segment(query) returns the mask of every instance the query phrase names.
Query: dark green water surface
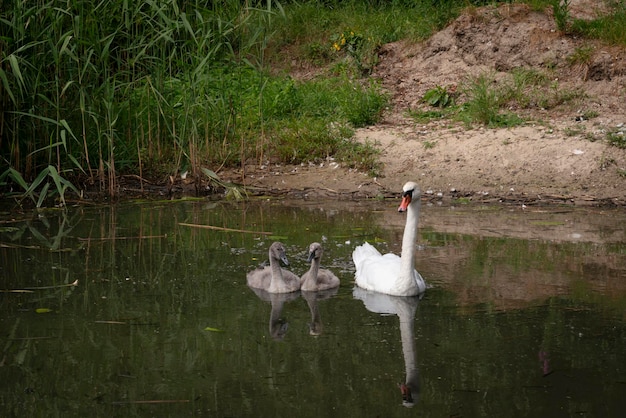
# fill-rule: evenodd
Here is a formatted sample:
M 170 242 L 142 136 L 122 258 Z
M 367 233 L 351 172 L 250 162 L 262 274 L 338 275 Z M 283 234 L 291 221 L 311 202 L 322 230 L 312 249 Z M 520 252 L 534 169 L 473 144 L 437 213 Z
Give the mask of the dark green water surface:
M 195 201 L 138 203 L 22 214 L 0 213 L 0 415 L 4 417 L 193 417 L 622 417 L 626 408 L 626 212 L 622 209 L 447 207 L 422 205 L 416 265 L 430 286 L 423 299 L 386 297 L 354 290 L 351 251 L 366 239 L 384 252 L 399 252 L 405 216 L 396 212 L 397 202 L 296 202 L 268 200 L 242 203 Z M 313 240 L 324 243 L 322 264 L 341 278 L 341 287 L 331 294 L 272 296 L 248 289 L 244 274 L 266 260 L 269 245 L 277 239 L 286 244 L 291 270 L 300 275 L 308 269 L 306 249 Z M 403 402 L 400 384 L 413 387 L 413 406 Z M 192 225 L 208 225 L 222 229 L 200 228 Z

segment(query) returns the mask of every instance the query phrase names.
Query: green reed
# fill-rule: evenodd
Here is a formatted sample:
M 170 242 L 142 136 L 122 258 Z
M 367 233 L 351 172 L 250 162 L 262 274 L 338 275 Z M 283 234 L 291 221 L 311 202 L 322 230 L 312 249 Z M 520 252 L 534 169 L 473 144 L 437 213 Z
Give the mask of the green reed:
M 422 40 L 444 25 L 468 4 L 464 1 L 310 1 L 301 3 L 258 0 L 211 2 L 206 5 L 184 0 L 105 0 L 95 3 L 85 0 L 17 0 L 1 3 L 0 17 L 0 191 L 15 186 L 30 193 L 24 196 L 43 206 L 49 197 L 64 202 L 64 194 L 94 188 L 113 196 L 117 194 L 116 180 L 122 174 L 135 174 L 161 180 L 188 171 L 197 178 L 206 176 L 204 168 L 218 174 L 221 167 L 271 160 L 286 162 L 316 161 L 330 156 L 370 170 L 376 166 L 374 149 L 351 142 L 352 129 L 376 122 L 388 100 L 376 84 L 363 82 L 376 62 L 378 46 L 404 38 Z M 330 68 L 323 75 L 324 80 L 297 81 L 277 70 L 290 68 L 283 57 Z M 355 42 L 352 48 L 333 47 L 342 34 Z M 16 172 L 27 187 L 17 181 Z M 37 188 L 30 187 L 39 178 Z
M 0 78 L 2 82 L 2 154 L 4 163 L 22 173 L 25 179 L 33 179 L 43 168 L 53 165 L 60 174 L 76 177 L 76 170 L 85 172 L 92 184 L 96 177 L 114 194 L 117 169 L 134 171 L 146 144 L 136 132 L 145 132 L 154 143 L 148 144 L 152 152 L 174 147 L 179 156 L 184 155 L 195 164 L 194 155 L 199 135 L 195 121 L 189 118 L 200 98 L 198 86 L 207 67 L 233 54 L 229 36 L 236 26 L 246 24 L 240 19 L 241 6 L 228 16 L 184 2 L 170 1 L 101 2 L 96 5 L 83 0 L 64 2 L 51 0 L 46 2 L 17 1 L 2 13 Z M 171 80 L 185 80 L 188 94 L 183 101 L 168 103 L 164 91 Z M 149 103 L 133 102 L 134 90 L 146 85 L 152 88 Z M 148 126 L 143 124 L 143 116 L 153 110 Z

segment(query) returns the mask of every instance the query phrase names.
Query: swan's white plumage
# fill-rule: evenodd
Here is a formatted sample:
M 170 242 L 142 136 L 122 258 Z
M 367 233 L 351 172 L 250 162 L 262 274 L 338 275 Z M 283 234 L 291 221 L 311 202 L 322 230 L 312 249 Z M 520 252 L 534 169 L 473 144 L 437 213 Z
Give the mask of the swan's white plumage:
M 356 269 L 355 276 L 357 286 L 365 289 L 396 296 L 414 296 L 423 293 L 426 288 L 424 280 L 414 267 L 415 248 L 419 213 L 419 201 L 420 195 L 419 186 L 413 182 L 407 182 L 403 188 L 403 201 L 399 209 L 400 212 L 407 210 L 407 218 L 403 236 L 401 256 L 390 253 L 382 255 L 379 251 L 367 242 L 355 248 L 352 255 Z

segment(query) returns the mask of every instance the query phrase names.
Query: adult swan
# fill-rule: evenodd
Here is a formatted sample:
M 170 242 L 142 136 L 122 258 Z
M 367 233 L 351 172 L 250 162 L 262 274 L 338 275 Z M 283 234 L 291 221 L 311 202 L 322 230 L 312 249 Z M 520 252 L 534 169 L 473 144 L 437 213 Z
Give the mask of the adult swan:
M 424 280 L 414 267 L 414 263 L 420 200 L 420 193 L 419 186 L 414 182 L 408 182 L 403 186 L 402 201 L 397 211 L 402 212 L 407 211 L 407 217 L 403 236 L 401 257 L 391 253 L 383 255 L 375 248 L 367 242 L 355 248 L 352 255 L 356 270 L 355 276 L 357 286 L 369 290 L 396 296 L 413 296 L 422 294 L 426 288 Z

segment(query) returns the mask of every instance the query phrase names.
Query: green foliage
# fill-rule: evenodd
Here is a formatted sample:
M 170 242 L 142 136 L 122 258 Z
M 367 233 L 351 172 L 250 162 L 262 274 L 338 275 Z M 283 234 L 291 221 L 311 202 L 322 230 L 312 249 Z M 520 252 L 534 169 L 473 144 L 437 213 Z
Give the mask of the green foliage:
M 599 114 L 597 111 L 593 110 L 586 110 L 582 112 L 582 115 L 583 119 L 588 120 L 593 119 L 599 116 Z
M 0 187 L 6 187 L 14 184 L 23 189 L 23 193 L 16 193 L 21 198 L 30 198 L 38 209 L 45 203 L 46 199 L 58 197 L 62 206 L 66 206 L 65 197 L 65 193 L 68 189 L 72 191 L 79 197 L 82 195 L 72 183 L 60 175 L 54 166 L 50 165 L 40 172 L 30 185 L 16 169 L 10 168 L 0 174 Z
M 358 75 L 368 75 L 378 62 L 378 58 L 376 52 L 379 46 L 371 37 L 367 37 L 353 30 L 345 30 L 339 34 L 331 35 L 332 48 L 337 54 L 346 53 L 353 61 L 358 71 Z
M 410 117 L 418 123 L 426 123 L 432 120 L 436 120 L 444 118 L 452 114 L 451 107 L 447 109 L 435 110 L 428 110 L 424 111 L 412 109 L 408 111 L 409 118 Z
M 478 123 L 493 127 L 505 127 L 518 125 L 524 122 L 523 118 L 517 114 L 511 112 L 512 109 L 519 109 L 536 108 L 549 109 L 575 101 L 584 96 L 580 90 L 565 89 L 545 74 L 532 69 L 522 68 L 516 68 L 508 75 L 497 80 L 493 74 L 484 73 L 477 76 L 468 78 L 463 85 L 463 91 L 466 101 L 460 106 L 457 117 L 468 124 Z
M 245 199 L 248 195 L 246 190 L 242 187 L 238 185 L 228 182 L 223 181 L 214 171 L 203 167 L 201 170 L 205 177 L 209 179 L 209 185 L 218 187 L 225 190 L 225 195 L 226 199 L 241 200 Z
M 423 101 L 434 107 L 441 107 L 439 108 L 447 107 L 455 103 L 455 94 L 451 92 L 445 87 L 437 85 L 436 87 L 427 91 L 423 97 Z
M 622 46 L 626 46 L 626 30 L 623 29 L 626 27 L 626 5 L 623 1 L 614 3 L 614 9 L 613 13 L 590 20 L 578 19 L 574 19 L 571 24 L 571 32 L 584 37 L 595 39 L 599 39 L 609 43 Z
M 262 46 L 266 39 L 264 28 L 279 11 L 269 4 L 262 9 L 252 9 L 234 0 L 223 3 L 219 10 L 203 9 L 191 3 L 179 4 L 175 1 L 129 3 L 106 0 L 95 7 L 86 1 L 74 0 L 54 4 L 15 2 L 3 12 L 0 37 L 0 77 L 3 87 L 0 100 L 4 105 L 2 152 L 12 166 L 27 178 L 32 178 L 54 162 L 57 172 L 78 164 L 91 178 L 95 175 L 108 182 L 111 192 L 118 171 L 135 170 L 143 164 L 142 156 L 152 161 L 170 155 L 175 158 L 173 166 L 178 167 L 185 162 L 197 168 L 199 161 L 197 151 L 204 129 L 209 128 L 197 119 L 199 111 L 197 104 L 202 101 L 202 77 L 217 62 L 238 61 L 258 66 L 263 61 Z M 78 133 L 60 147 L 50 145 L 62 142 L 63 131 Z M 174 102 L 168 92 L 181 90 L 184 85 L 184 93 Z M 35 157 L 25 162 L 23 150 L 35 151 Z M 136 89 L 143 89 L 142 101 L 137 101 Z
M 594 19 L 576 19 L 571 17 L 570 10 L 571 0 L 531 0 L 529 3 L 538 10 L 543 10 L 548 1 L 552 9 L 557 29 L 562 32 L 568 34 L 573 34 L 589 38 L 600 39 L 609 43 L 617 45 L 626 46 L 626 31 L 622 28 L 626 27 L 626 8 L 623 1 L 610 1 L 606 4 L 611 10 L 608 15 L 598 17 Z
M 383 111 L 388 102 L 388 96 L 381 91 L 379 87 L 375 82 L 371 81 L 369 84 L 363 85 L 352 82 L 343 82 L 339 89 L 335 92 L 338 95 L 341 113 L 350 124 L 356 128 L 363 127 L 374 124 L 380 120 Z
M 585 65 L 590 64 L 594 49 L 592 46 L 583 46 L 575 49 L 574 53 L 573 53 L 567 57 L 567 62 L 571 65 L 581 64 Z
M 345 50 L 352 55 L 355 55 L 365 42 L 364 35 L 356 33 L 352 30 L 348 30 L 343 32 L 338 35 L 331 35 L 331 41 L 334 49 L 339 52 L 340 51 Z
M 371 176 L 376 177 L 381 175 L 382 169 L 382 164 L 379 159 L 380 151 L 373 143 L 369 142 L 362 143 L 350 140 L 343 141 L 337 153 L 337 158 L 344 162 L 347 166 L 367 171 Z
M 287 77 L 271 76 L 265 72 L 265 55 L 273 31 L 284 23 L 283 10 L 278 3 L 264 2 L 263 7 L 231 0 L 203 9 L 196 4 L 171 1 L 128 4 L 107 0 L 95 8 L 83 1 L 72 0 L 52 9 L 45 4 L 14 3 L 2 16 L 0 44 L 0 81 L 2 85 L 0 100 L 4 105 L 1 150 L 10 166 L 26 181 L 53 175 L 49 167 L 53 165 L 57 173 L 75 167 L 87 174 L 92 183 L 104 185 L 114 194 L 116 176 L 124 172 L 162 174 L 191 169 L 195 175 L 201 175 L 202 165 L 232 165 L 251 158 L 263 158 L 270 147 L 268 133 L 285 133 L 287 141 L 293 134 L 290 130 L 296 120 L 313 122 L 311 132 L 319 132 L 318 126 L 347 122 L 355 126 L 364 126 L 377 120 L 387 99 L 373 86 L 360 87 L 346 78 L 332 80 L 325 86 L 314 81 L 300 84 Z M 332 55 L 321 51 L 322 43 L 309 52 L 320 61 Z M 353 52 L 365 63 L 355 38 Z M 321 144 L 313 149 L 337 148 Z M 322 136 L 315 134 L 307 142 Z M 280 136 L 271 140 L 282 142 Z
M 483 74 L 469 79 L 465 87 L 465 93 L 468 99 L 462 106 L 462 117 L 467 123 L 477 122 L 489 126 L 509 126 L 516 119 L 509 116 L 500 114 L 500 107 L 503 103 L 503 96 L 501 91 L 497 87 L 493 75 L 487 74 Z
M 618 130 L 613 130 L 606 133 L 606 138 L 610 145 L 623 149 L 626 149 L 626 136 L 623 130 L 622 131 Z
M 569 6 L 570 0 L 553 0 L 554 2 L 552 6 L 555 20 L 558 29 L 562 32 L 566 33 L 568 30 L 570 18 Z
M 305 50 L 304 54 L 306 59 L 312 63 L 317 66 L 321 66 L 328 62 L 332 59 L 332 51 L 325 45 L 321 43 L 315 41 L 304 46 Z
M 42 189 L 46 183 L 61 200 L 68 186 L 54 181 L 54 177 L 80 175 L 114 196 L 116 177 L 124 173 L 156 175 L 171 174 L 187 169 L 199 177 L 206 166 L 236 165 L 251 159 L 284 158 L 288 161 L 324 158 L 343 149 L 352 129 L 376 123 L 389 100 L 380 89 L 364 80 L 377 62 L 380 45 L 402 39 L 421 41 L 456 17 L 465 6 L 485 5 L 488 1 L 373 1 L 287 2 L 284 7 L 275 1 L 242 2 L 231 0 L 220 2 L 123 2 L 104 0 L 95 5 L 84 0 L 71 0 L 63 2 L 7 2 L 0 12 L 0 152 L 4 161 L 29 185 L 39 179 L 36 200 L 51 193 Z M 454 95 L 439 85 L 425 100 L 453 115 L 491 125 L 515 123 L 513 115 L 500 115 L 503 106 L 527 108 L 533 106 L 553 107 L 581 96 L 579 92 L 563 90 L 528 73 L 517 73 L 507 87 L 476 83 L 467 90 L 467 102 L 457 109 Z M 569 1 L 533 0 L 533 8 L 553 7 L 561 25 L 571 32 L 624 45 L 624 3 L 614 3 L 612 15 L 586 22 L 569 19 Z M 299 82 L 267 68 L 290 69 L 294 62 L 305 62 L 332 67 L 329 79 Z M 573 64 L 587 61 L 591 52 L 582 48 L 570 59 Z M 343 126 L 341 135 L 322 133 L 330 126 Z M 356 147 L 343 155 L 365 151 L 363 161 L 370 160 L 369 150 Z M 271 151 L 298 147 L 306 145 L 300 150 L 268 155 Z M 440 117 L 426 112 L 421 117 Z M 13 172 L 10 181 L 17 185 Z
M 280 60 L 282 47 L 286 44 L 300 46 L 303 57 L 316 65 L 328 64 L 347 56 L 351 58 L 357 76 L 367 75 L 376 63 L 379 45 L 408 38 L 414 41 L 424 40 L 437 30 L 442 28 L 466 6 L 465 2 L 449 1 L 428 2 L 418 1 L 369 2 L 349 1 L 331 2 L 332 6 L 321 6 L 316 0 L 292 3 L 285 7 L 286 18 L 276 22 L 276 31 L 275 42 L 269 46 L 272 51 L 268 55 Z M 319 52 L 318 45 L 323 44 L 322 39 L 328 46 L 328 54 Z

